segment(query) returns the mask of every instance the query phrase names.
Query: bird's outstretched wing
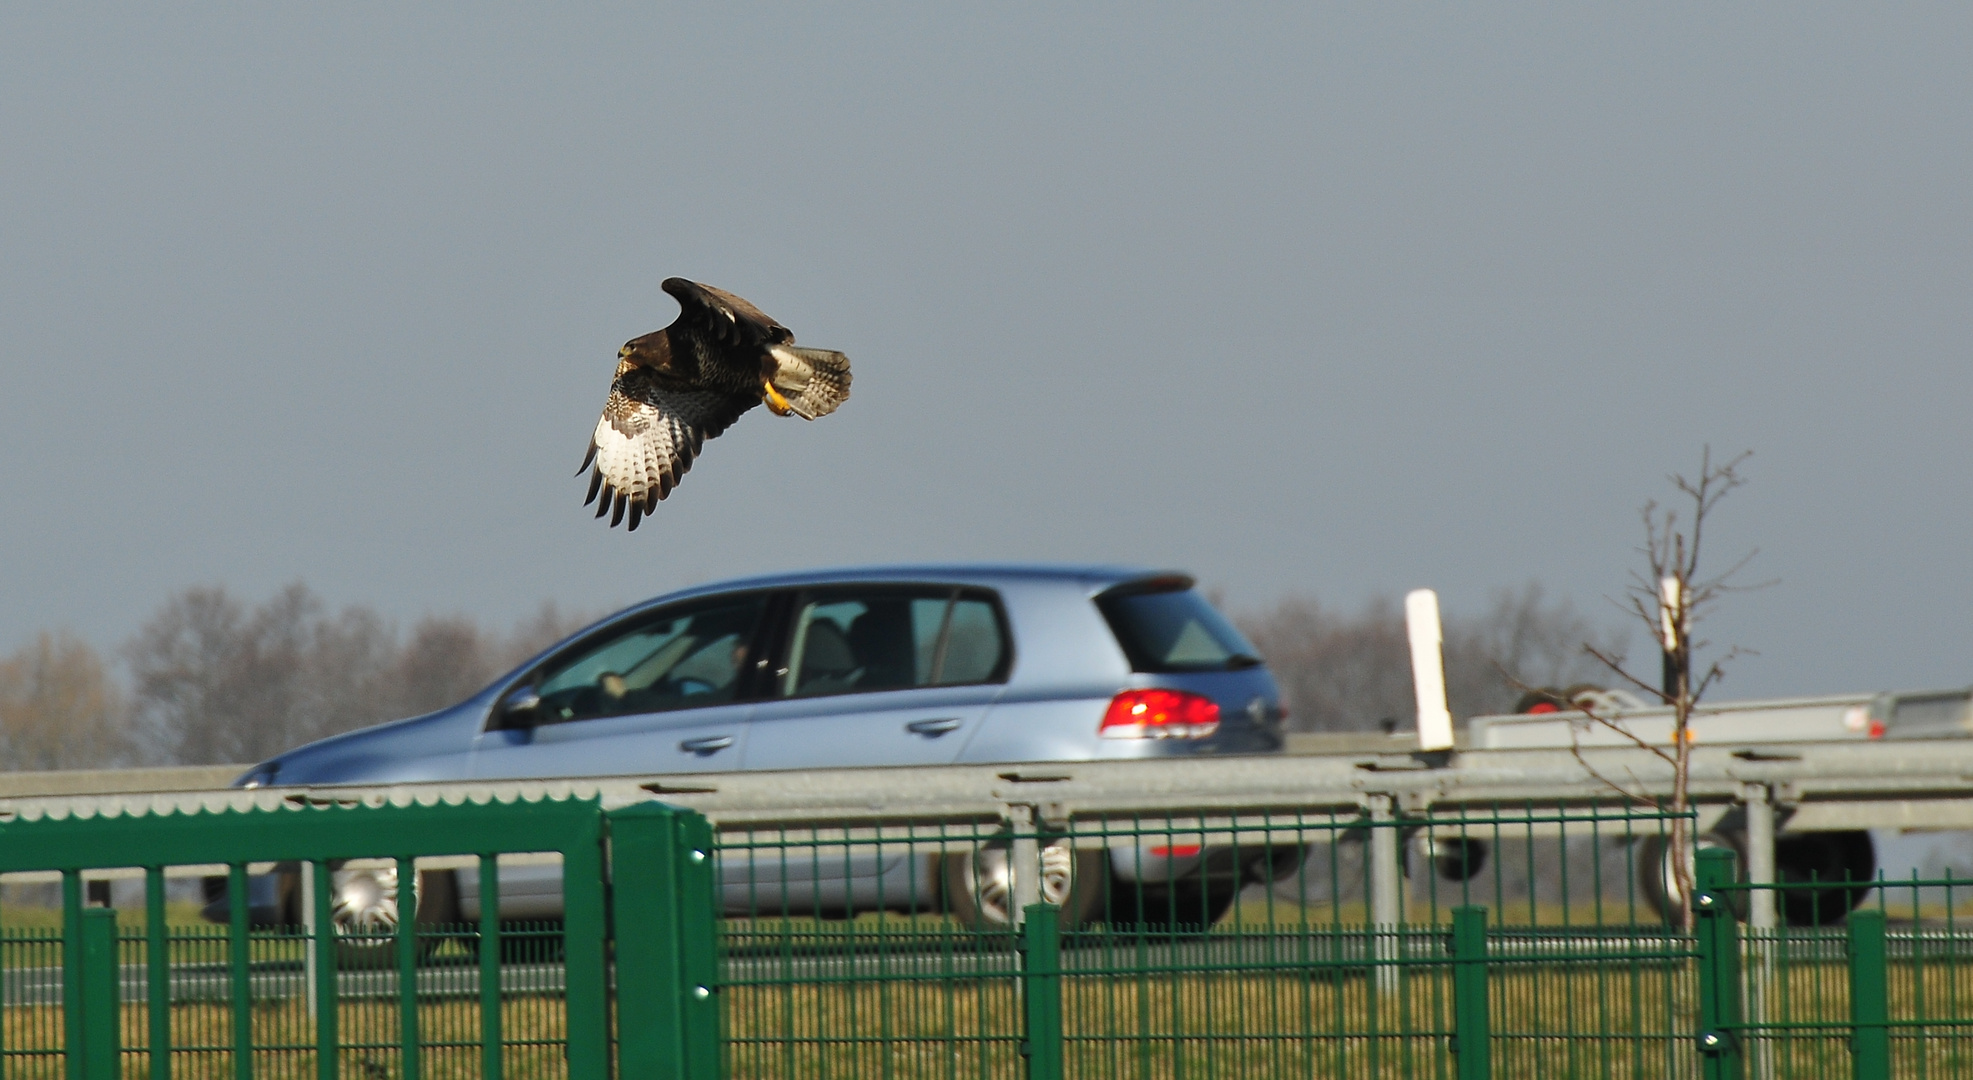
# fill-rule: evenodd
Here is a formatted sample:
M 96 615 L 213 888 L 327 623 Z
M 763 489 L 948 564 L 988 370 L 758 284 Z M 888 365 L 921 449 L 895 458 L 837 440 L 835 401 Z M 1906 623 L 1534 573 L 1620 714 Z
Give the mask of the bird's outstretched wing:
M 662 282 L 662 288 L 679 302 L 681 311 L 673 327 L 701 338 L 751 348 L 794 341 L 792 332 L 745 299 L 731 293 L 675 276 Z
M 610 514 L 612 528 L 623 521 L 628 510 L 631 531 L 679 482 L 706 440 L 717 436 L 748 409 L 759 403 L 757 398 L 690 386 L 651 370 L 626 363 L 621 365 L 581 469 L 594 466 L 586 505 L 602 496 L 595 516 Z

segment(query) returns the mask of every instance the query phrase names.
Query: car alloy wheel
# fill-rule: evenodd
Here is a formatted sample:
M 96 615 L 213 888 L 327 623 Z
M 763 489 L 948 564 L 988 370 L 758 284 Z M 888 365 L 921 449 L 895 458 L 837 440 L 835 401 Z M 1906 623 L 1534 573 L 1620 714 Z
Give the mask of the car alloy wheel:
M 943 874 L 949 909 L 963 922 L 979 930 L 1012 926 L 1016 884 L 1010 844 L 1001 842 L 980 846 L 971 852 L 947 855 Z M 1061 838 L 1040 848 L 1040 901 L 1059 907 L 1061 926 L 1068 927 L 1082 923 L 1100 890 L 1100 876 L 1103 870 L 1101 851 L 1078 851 L 1069 839 Z

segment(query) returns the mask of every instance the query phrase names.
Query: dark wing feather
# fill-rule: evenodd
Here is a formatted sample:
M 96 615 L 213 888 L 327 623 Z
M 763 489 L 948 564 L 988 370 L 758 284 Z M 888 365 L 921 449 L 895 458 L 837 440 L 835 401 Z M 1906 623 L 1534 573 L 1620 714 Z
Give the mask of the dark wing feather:
M 681 332 L 701 340 L 750 352 L 771 344 L 793 342 L 792 332 L 745 299 L 731 293 L 674 276 L 665 280 L 661 287 L 679 302 L 681 309 L 677 320 L 667 329 L 673 332 L 675 348 L 677 332 Z
M 719 434 L 759 401 L 753 397 L 694 387 L 646 368 L 630 367 L 617 377 L 591 440 L 590 458 L 594 464 L 590 497 L 601 495 L 597 514 L 612 513 L 612 527 L 621 521 L 627 508 L 638 507 L 631 515 L 631 528 L 677 485 L 706 440 Z

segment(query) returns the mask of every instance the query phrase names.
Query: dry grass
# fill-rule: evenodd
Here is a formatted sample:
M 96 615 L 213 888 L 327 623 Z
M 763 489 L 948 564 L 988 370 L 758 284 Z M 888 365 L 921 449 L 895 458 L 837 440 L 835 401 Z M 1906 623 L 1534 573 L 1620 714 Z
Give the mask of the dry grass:
M 565 1077 L 563 1007 L 558 997 L 513 996 L 502 1003 L 503 1075 L 516 1080 Z M 394 1001 L 344 1002 L 338 1011 L 339 1075 L 358 1080 L 400 1076 L 397 1005 Z M 256 1004 L 253 1011 L 254 1073 L 257 1077 L 289 1077 L 312 1080 L 316 1075 L 315 1028 L 302 1001 L 273 1001 Z M 188 1080 L 232 1080 L 231 1009 L 223 1003 L 178 1004 L 171 1008 L 173 1077 Z M 429 1077 L 476 1077 L 481 1075 L 480 1019 L 476 1001 L 425 1002 L 419 1009 L 422 1075 Z M 60 1080 L 64 1074 L 62 1043 L 63 1010 L 58 1006 L 26 1006 L 5 1009 L 4 1032 L 8 1080 Z M 145 1074 L 148 1009 L 139 1003 L 123 1007 L 124 1074 Z
M 1063 981 L 1066 1074 L 1073 1077 L 1161 1080 L 1169 1078 L 1432 1077 L 1451 1076 L 1452 988 L 1445 968 L 1408 975 L 1394 994 L 1382 994 L 1363 971 L 1319 974 L 1117 976 L 1068 974 Z M 1015 978 L 812 983 L 729 988 L 725 993 L 730 1076 L 742 1080 L 847 1077 L 942 1080 L 1024 1076 L 1019 1044 L 1023 1025 Z M 1640 965 L 1500 966 L 1488 984 L 1495 1075 L 1635 1078 L 1699 1076 L 1697 986 L 1690 966 Z M 1777 977 L 1769 993 L 1773 1020 L 1844 1023 L 1848 1016 L 1847 970 L 1841 963 L 1798 966 Z M 1892 1017 L 1973 1017 L 1973 967 L 1893 971 L 1890 999 Z M 1846 1074 L 1850 1067 L 1846 1029 L 1759 1040 L 1753 1052 L 1768 1056 L 1778 1079 Z M 1894 1042 L 1897 1071 L 1942 1076 L 1973 1075 L 1973 1030 L 1937 1028 Z
M 1366 966 L 1210 971 L 1274 958 L 1274 944 L 1233 940 L 1234 923 L 1159 961 L 1174 970 L 1122 973 L 1143 960 L 1121 935 L 1078 938 L 1063 952 L 1064 1056 L 1068 1076 L 1144 1080 L 1191 1078 L 1436 1077 L 1452 1075 L 1453 986 L 1443 963 L 1408 967 L 1395 993 L 1382 993 Z M 742 1080 L 872 1077 L 894 1080 L 1022 1077 L 1024 1018 L 1018 977 L 1008 973 L 957 977 L 904 964 L 878 980 L 874 966 L 835 980 L 813 974 L 815 957 L 804 952 L 795 978 L 778 979 L 772 957 L 751 957 L 758 983 L 723 990 L 729 1076 Z M 1699 1076 L 1697 982 L 1692 962 L 1547 963 L 1495 964 L 1489 982 L 1495 1075 L 1630 1078 Z M 1764 1007 L 1767 1021 L 1843 1025 L 1849 1016 L 1848 970 L 1837 941 L 1781 969 L 1748 1003 L 1751 1015 Z M 557 996 L 515 995 L 502 1006 L 507 1076 L 564 1077 L 562 1002 Z M 1888 1003 L 1892 1018 L 1973 1018 L 1973 963 L 1929 956 L 1923 967 L 1892 963 Z M 422 1039 L 424 1050 L 424 1076 L 479 1076 L 479 1019 L 474 999 L 426 1001 L 419 1010 Z M 260 1002 L 254 1008 L 255 1075 L 314 1077 L 313 1028 L 302 1000 Z M 363 1080 L 400 1074 L 395 1001 L 343 1002 L 341 1075 Z M 173 1006 L 174 1076 L 231 1078 L 230 1012 L 222 1002 Z M 853 940 L 858 950 L 898 946 L 937 940 L 950 923 L 929 917 L 757 923 L 751 929 L 805 932 L 825 954 Z M 1775 1030 L 1751 1049 L 1773 1065 L 1760 1075 L 1788 1078 L 1844 1074 L 1851 1068 L 1846 1028 Z M 60 1007 L 7 1008 L 1 1028 L 9 1077 L 55 1077 L 62 1072 Z M 1973 1028 L 1942 1027 L 1896 1039 L 1894 1056 L 1899 1073 L 1973 1076 Z M 126 1047 L 145 1043 L 146 1009 L 132 1004 L 123 1011 Z M 1310 929 L 1350 926 L 1352 912 L 1305 909 Z M 1290 937 L 1301 927 L 1276 904 L 1272 929 Z M 125 1064 L 134 1074 L 143 1059 L 133 1051 Z

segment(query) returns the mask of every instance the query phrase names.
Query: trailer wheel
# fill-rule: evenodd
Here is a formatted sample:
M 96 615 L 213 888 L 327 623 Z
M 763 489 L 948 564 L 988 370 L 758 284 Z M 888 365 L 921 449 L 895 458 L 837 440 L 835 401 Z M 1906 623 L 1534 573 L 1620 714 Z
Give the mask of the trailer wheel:
M 1637 879 L 1644 898 L 1651 909 L 1668 923 L 1675 919 L 1683 903 L 1673 866 L 1669 835 L 1650 835 L 1637 844 Z M 1694 851 L 1725 849 L 1735 854 L 1738 871 L 1744 879 L 1745 859 L 1738 836 L 1730 833 L 1704 833 L 1694 839 Z M 1731 906 L 1736 915 L 1744 919 L 1746 904 L 1745 893 L 1734 893 Z M 1689 857 L 1688 868 L 1694 862 Z
M 1840 922 L 1863 901 L 1877 872 L 1874 844 L 1867 830 L 1784 835 L 1775 844 L 1776 876 L 1782 884 L 1800 885 L 1832 883 L 1821 887 L 1800 887 L 1781 890 L 1779 906 L 1787 923 L 1795 926 L 1822 926 Z

